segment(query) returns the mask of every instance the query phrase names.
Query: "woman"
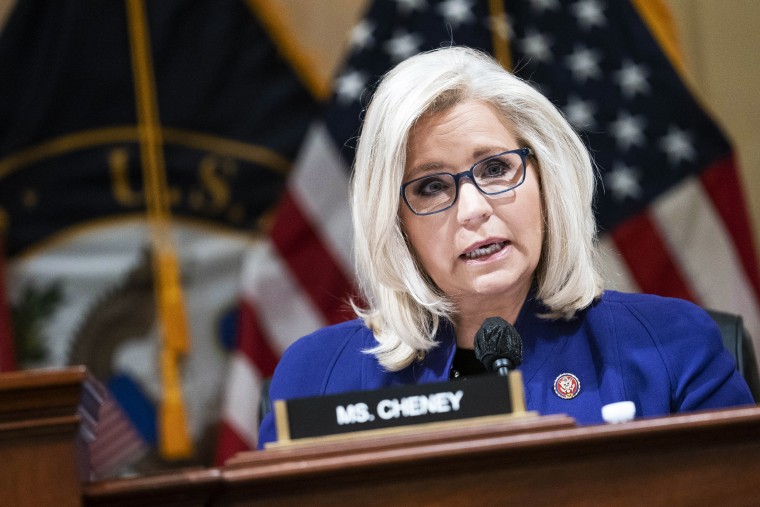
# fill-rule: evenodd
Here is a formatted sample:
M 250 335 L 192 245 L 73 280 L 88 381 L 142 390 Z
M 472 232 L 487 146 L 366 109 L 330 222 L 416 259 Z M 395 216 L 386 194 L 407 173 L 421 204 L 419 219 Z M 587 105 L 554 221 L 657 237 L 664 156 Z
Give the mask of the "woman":
M 359 319 L 320 330 L 296 342 L 281 359 L 271 385 L 270 399 L 283 399 L 379 388 L 396 384 L 444 381 L 485 371 L 472 354 L 474 336 L 486 317 L 498 316 L 515 325 L 523 340 L 523 373 L 527 408 L 543 414 L 567 413 L 581 423 L 601 422 L 601 406 L 626 399 L 635 402 L 638 417 L 753 403 L 752 396 L 723 345 L 717 328 L 705 311 L 683 300 L 603 291 L 597 260 L 596 229 L 592 208 L 595 174 L 588 152 L 565 118 L 547 99 L 485 55 L 470 49 L 452 47 L 418 55 L 398 65 L 383 78 L 368 108 L 356 154 L 352 191 L 356 268 L 365 306 L 355 309 Z M 262 422 L 259 444 L 276 439 L 271 413 Z

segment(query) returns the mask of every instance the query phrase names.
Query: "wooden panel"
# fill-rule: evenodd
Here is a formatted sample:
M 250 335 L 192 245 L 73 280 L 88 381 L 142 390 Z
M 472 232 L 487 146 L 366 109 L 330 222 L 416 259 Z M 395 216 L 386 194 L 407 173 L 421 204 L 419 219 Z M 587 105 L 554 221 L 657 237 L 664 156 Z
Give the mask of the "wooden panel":
M 220 472 L 216 469 L 192 469 L 177 471 L 167 474 L 126 479 L 104 481 L 86 486 L 83 497 L 83 504 L 89 507 L 99 506 L 110 507 L 135 506 L 133 505 L 153 506 L 200 507 L 210 505 L 213 497 L 221 483 Z
M 88 375 L 83 367 L 73 367 L 60 370 L 42 370 L 11 372 L 0 375 L 0 422 L 37 419 L 46 417 L 65 416 L 75 414 L 82 395 L 83 384 Z
M 760 496 L 760 409 L 754 408 L 731 411 L 713 412 L 639 421 L 614 426 L 562 427 L 541 432 L 467 435 L 438 442 L 393 442 L 394 436 L 382 442 L 355 442 L 351 450 L 334 443 L 323 446 L 321 456 L 317 446 L 274 450 L 249 456 L 248 468 L 243 457 L 222 471 L 225 488 L 215 505 L 239 506 L 268 505 L 293 505 L 308 501 L 310 506 L 373 503 L 404 505 L 476 504 L 585 505 L 591 504 L 644 505 L 648 502 L 672 505 L 714 504 L 741 505 Z
M 102 392 L 84 368 L 76 367 L 60 370 L 43 370 L 7 373 L 0 375 L 0 504 L 18 507 L 32 506 L 36 507 L 47 506 L 64 507 L 81 505 L 81 482 L 88 478 L 89 469 L 86 451 L 87 439 L 97 418 L 98 405 L 102 399 Z M 89 424 L 82 425 L 80 415 L 84 415 Z
M 27 506 L 31 507 L 46 506 L 64 507 L 81 505 L 81 492 L 74 441 L 78 425 L 76 418 L 68 421 L 63 420 L 45 425 L 31 425 L 8 432 L 8 424 L 0 429 L 0 505 L 19 507 Z
M 85 506 L 156 505 L 261 506 L 410 505 L 701 505 L 753 505 L 760 496 L 760 407 L 751 407 L 638 420 L 617 425 L 576 426 L 570 417 L 559 416 L 489 419 L 375 434 L 373 438 L 361 438 L 356 434 L 240 454 L 222 468 L 179 472 L 148 478 L 108 481 L 86 485 L 84 499 Z

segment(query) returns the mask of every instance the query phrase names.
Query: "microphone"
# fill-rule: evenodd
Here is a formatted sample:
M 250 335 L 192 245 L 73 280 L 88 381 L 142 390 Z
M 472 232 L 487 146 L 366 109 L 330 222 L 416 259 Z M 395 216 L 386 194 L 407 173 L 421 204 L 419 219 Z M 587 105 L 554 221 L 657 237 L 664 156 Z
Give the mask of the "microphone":
M 496 372 L 499 376 L 507 376 L 508 372 L 521 364 L 522 360 L 522 340 L 516 329 L 510 324 L 500 317 L 488 317 L 477 331 L 474 342 L 474 351 L 477 359 L 485 366 L 487 370 Z

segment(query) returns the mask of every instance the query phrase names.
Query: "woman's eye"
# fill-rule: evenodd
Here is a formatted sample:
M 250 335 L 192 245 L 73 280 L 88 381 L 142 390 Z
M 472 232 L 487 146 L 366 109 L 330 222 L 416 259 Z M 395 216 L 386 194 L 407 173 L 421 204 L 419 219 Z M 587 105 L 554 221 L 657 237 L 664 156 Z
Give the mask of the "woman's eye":
M 484 168 L 482 172 L 482 176 L 490 178 L 495 177 L 501 177 L 510 172 L 511 170 L 509 165 L 503 161 L 497 160 L 490 161 Z
M 432 177 L 423 179 L 416 183 L 414 187 L 416 195 L 424 197 L 428 196 L 432 196 L 444 191 L 448 188 L 447 184 L 439 178 Z

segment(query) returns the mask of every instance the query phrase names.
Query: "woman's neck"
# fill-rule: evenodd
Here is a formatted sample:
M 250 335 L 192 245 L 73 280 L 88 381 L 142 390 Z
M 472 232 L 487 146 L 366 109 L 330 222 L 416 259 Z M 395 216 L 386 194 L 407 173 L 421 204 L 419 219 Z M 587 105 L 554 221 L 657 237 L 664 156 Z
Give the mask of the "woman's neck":
M 474 345 L 474 337 L 485 319 L 498 316 L 510 323 L 514 324 L 521 310 L 529 292 L 529 287 L 520 294 L 511 297 L 507 296 L 495 300 L 489 297 L 489 301 L 495 304 L 476 304 L 471 300 L 465 304 L 457 305 L 460 309 L 452 319 L 452 323 L 456 334 L 458 347 L 472 349 Z

